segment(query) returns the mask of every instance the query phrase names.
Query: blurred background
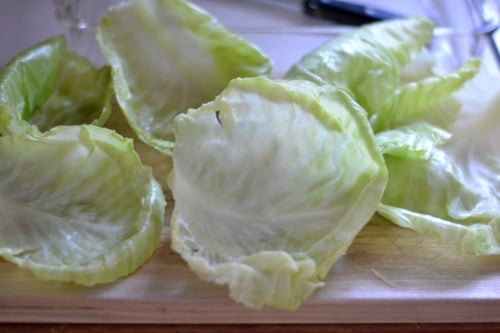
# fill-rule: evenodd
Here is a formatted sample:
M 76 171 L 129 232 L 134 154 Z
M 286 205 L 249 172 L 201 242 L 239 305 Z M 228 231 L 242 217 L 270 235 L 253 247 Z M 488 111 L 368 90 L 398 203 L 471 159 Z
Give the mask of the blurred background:
M 344 22 L 325 19 L 325 17 L 339 13 L 328 11 L 329 0 L 308 1 L 308 5 L 312 13 L 322 17 L 305 14 L 303 0 L 192 0 L 197 4 L 209 11 L 228 27 L 258 45 L 275 60 L 278 72 L 283 72 L 304 53 L 336 34 L 353 28 Z M 498 24 L 499 9 L 497 0 L 350 0 L 343 0 L 349 4 L 359 4 L 364 6 L 365 14 L 370 15 L 373 9 L 379 9 L 401 16 L 424 15 L 431 17 L 437 24 L 436 39 L 432 45 L 432 51 L 440 54 L 444 64 L 455 67 L 471 56 L 481 56 L 489 72 L 499 73 L 498 45 L 500 44 L 500 31 L 494 31 Z M 0 67 L 4 66 L 15 55 L 36 43 L 56 35 L 65 34 L 77 51 L 92 58 L 97 63 L 101 65 L 104 61 L 95 43 L 94 36 L 94 29 L 100 15 L 104 13 L 108 5 L 119 3 L 119 0 L 0 0 Z

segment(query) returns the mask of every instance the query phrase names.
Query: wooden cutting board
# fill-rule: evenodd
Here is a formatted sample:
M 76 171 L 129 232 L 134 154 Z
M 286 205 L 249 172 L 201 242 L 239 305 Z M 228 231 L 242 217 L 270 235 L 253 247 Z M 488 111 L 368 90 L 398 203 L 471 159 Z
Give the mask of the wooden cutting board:
M 226 288 L 201 281 L 192 273 L 181 259 L 170 248 L 166 231 L 161 246 L 150 260 L 134 274 L 115 283 L 88 288 L 62 283 L 39 281 L 30 274 L 5 261 L 0 261 L 0 322 L 125 323 L 138 322 L 163 323 L 321 323 L 344 322 L 355 323 L 364 322 L 482 322 L 500 321 L 500 257 L 483 257 L 461 256 L 432 240 L 421 237 L 409 230 L 401 229 L 376 216 L 357 238 L 347 253 L 333 268 L 327 277 L 326 285 L 320 289 L 295 313 L 267 308 L 259 311 L 247 309 L 228 298 Z M 169 213 L 174 203 L 169 202 Z
M 226 287 L 199 280 L 178 255 L 170 249 L 168 223 L 174 203 L 167 190 L 168 203 L 162 242 L 153 257 L 135 273 L 114 283 L 92 287 L 83 287 L 70 284 L 36 280 L 32 274 L 8 262 L 0 260 L 0 322 L 112 323 L 308 323 L 427 322 L 500 322 L 500 256 L 482 257 L 460 255 L 433 239 L 420 236 L 412 231 L 398 227 L 376 215 L 357 237 L 345 256 L 335 264 L 326 279 L 326 285 L 317 291 L 295 313 L 268 308 L 258 311 L 248 309 L 230 299 Z M 156 176 L 165 188 L 165 178 L 171 167 L 170 158 L 157 154 L 152 148 L 135 140 L 135 148 L 145 163 L 152 166 Z M 135 137 L 120 112 L 114 112 L 107 125 L 128 137 Z

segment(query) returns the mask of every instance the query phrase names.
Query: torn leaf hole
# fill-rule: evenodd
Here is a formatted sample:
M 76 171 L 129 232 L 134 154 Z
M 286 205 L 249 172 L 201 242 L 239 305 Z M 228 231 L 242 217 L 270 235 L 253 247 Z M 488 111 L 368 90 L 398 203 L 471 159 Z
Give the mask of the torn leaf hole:
M 222 123 L 220 117 L 220 110 L 216 110 L 215 113 L 215 114 L 217 121 L 222 128 Z

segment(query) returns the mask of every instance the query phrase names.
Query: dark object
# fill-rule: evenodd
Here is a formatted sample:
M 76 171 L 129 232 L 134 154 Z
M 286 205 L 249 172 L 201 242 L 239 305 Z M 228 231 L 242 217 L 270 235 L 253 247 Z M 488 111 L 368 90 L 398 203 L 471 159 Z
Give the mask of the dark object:
M 404 16 L 398 14 L 367 6 L 344 1 L 332 0 L 304 0 L 304 9 L 305 13 L 313 16 L 331 20 L 340 23 L 350 25 L 360 25 L 373 22 L 390 19 L 402 18 Z

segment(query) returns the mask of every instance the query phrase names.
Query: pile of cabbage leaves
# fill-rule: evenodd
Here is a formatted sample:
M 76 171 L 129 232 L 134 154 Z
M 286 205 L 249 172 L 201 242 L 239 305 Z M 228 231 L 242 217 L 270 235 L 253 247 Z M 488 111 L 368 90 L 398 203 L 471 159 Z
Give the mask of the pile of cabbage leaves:
M 159 247 L 166 203 L 163 192 L 171 192 L 175 201 L 170 223 L 171 246 L 200 278 L 229 286 L 231 298 L 252 308 L 270 306 L 294 310 L 321 285 L 333 264 L 344 255 L 355 238 L 376 212 L 397 225 L 440 240 L 463 253 L 479 255 L 500 254 L 500 142 L 500 87 L 497 79 L 486 74 L 476 58 L 450 73 L 436 74 L 425 47 L 433 37 L 433 23 L 422 16 L 367 25 L 333 38 L 307 54 L 280 79 L 269 78 L 273 63 L 259 48 L 230 31 L 201 8 L 182 0 L 131 1 L 112 9 L 103 17 L 96 36 L 110 66 L 97 70 L 86 59 L 71 52 L 61 36 L 44 42 L 15 58 L 0 73 L 0 185 L 0 256 L 45 278 L 89 285 L 110 282 L 136 271 Z M 134 149 L 133 141 L 111 130 L 108 119 L 113 112 L 121 112 L 136 138 L 173 163 L 169 175 L 151 171 Z M 112 110 L 113 94 L 118 102 Z

